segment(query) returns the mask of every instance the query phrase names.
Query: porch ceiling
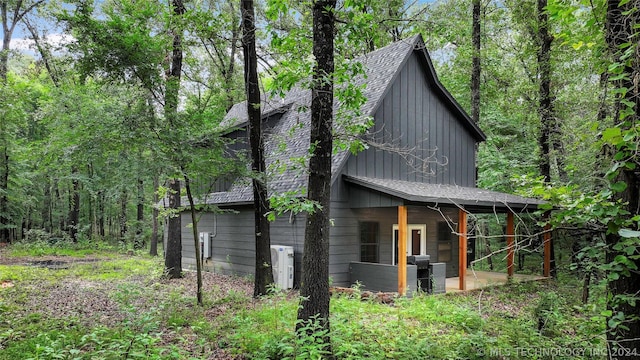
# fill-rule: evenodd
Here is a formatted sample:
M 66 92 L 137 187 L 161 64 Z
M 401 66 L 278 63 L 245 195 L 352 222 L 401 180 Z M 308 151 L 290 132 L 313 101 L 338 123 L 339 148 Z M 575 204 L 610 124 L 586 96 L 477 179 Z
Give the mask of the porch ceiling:
M 444 204 L 482 210 L 506 210 L 510 209 L 514 211 L 534 211 L 544 201 L 482 189 L 452 185 L 432 184 L 397 180 L 381 179 L 357 176 L 343 175 L 345 181 L 372 190 L 396 197 L 408 202 L 435 204 Z

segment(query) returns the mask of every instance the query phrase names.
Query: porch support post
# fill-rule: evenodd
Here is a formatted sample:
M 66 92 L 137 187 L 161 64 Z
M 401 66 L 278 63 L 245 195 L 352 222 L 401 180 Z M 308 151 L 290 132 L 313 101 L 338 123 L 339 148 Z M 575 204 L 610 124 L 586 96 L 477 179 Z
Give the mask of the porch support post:
M 403 205 L 398 207 L 398 263 L 397 261 L 398 269 L 398 292 L 401 297 L 406 294 L 407 265 L 407 260 L 406 256 L 407 252 L 407 207 Z
M 459 243 L 459 290 L 466 290 L 466 281 L 467 259 L 467 212 L 463 209 L 459 209 L 458 223 Z
M 547 223 L 544 228 L 543 238 L 544 242 L 544 257 L 543 276 L 550 277 L 551 263 L 551 226 Z
M 507 212 L 507 230 L 506 228 L 507 236 L 507 267 L 508 277 L 512 277 L 514 273 L 514 254 L 515 250 L 514 241 L 515 236 L 514 219 L 514 215 L 512 211 Z

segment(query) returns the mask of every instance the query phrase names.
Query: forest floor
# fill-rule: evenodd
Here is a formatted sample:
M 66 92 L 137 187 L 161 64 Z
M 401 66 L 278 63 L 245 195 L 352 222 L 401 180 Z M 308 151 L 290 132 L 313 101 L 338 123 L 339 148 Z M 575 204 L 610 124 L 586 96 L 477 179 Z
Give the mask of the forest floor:
M 185 302 L 184 299 L 196 299 L 196 272 L 185 272 L 182 279 L 167 279 L 156 271 L 149 271 L 149 262 L 161 269 L 162 264 L 155 259 L 124 255 L 90 256 L 77 257 L 64 255 L 28 256 L 7 256 L 7 249 L 0 250 L 0 299 L 0 359 L 16 359 L 16 352 L 2 351 L 27 339 L 28 332 L 17 331 L 17 323 L 28 322 L 50 324 L 54 327 L 64 326 L 64 330 L 89 329 L 99 326 L 112 329 L 133 325 L 133 332 L 141 331 L 144 324 L 128 324 L 137 321 L 136 315 L 156 312 L 173 299 L 187 310 L 195 307 L 195 301 Z M 249 307 L 253 284 L 246 279 L 211 273 L 203 273 L 203 288 L 207 290 L 207 308 L 204 314 L 205 318 L 213 322 L 218 315 L 227 313 L 230 307 L 238 304 L 222 299 L 230 294 L 246 300 L 245 304 Z M 195 349 L 198 343 L 189 341 L 193 336 L 180 320 L 173 319 L 176 324 L 166 322 L 151 331 L 160 335 L 154 345 L 169 348 L 176 343 L 178 354 L 202 354 L 201 350 Z M 206 349 L 209 358 L 220 359 L 236 359 L 223 350 L 215 347 L 216 343 L 212 341 L 214 348 Z M 46 347 L 57 339 L 44 339 L 40 347 Z M 90 351 L 95 345 L 87 343 L 86 349 Z M 58 354 L 65 355 L 68 351 L 58 349 Z M 137 340 L 132 332 L 130 340 Z M 32 357 L 26 352 L 23 358 Z M 55 353 L 49 352 L 52 359 Z
M 306 339 L 297 338 L 293 332 L 298 301 L 296 292 L 279 293 L 256 300 L 252 298 L 252 284 L 249 279 L 204 272 L 204 305 L 196 305 L 196 280 L 194 272 L 185 272 L 183 278 L 170 280 L 163 277 L 162 259 L 104 251 L 84 253 L 27 255 L 9 248 L 0 249 L 0 359 L 106 359 L 123 358 L 174 359 L 316 358 L 322 349 L 313 341 L 323 335 L 321 331 L 314 328 Z M 482 291 L 432 296 L 419 296 L 413 299 L 398 298 L 390 305 L 346 295 L 335 296 L 332 300 L 332 337 L 333 349 L 338 358 L 496 358 L 600 358 L 604 349 L 602 333 L 603 320 L 597 318 L 597 302 L 585 307 L 574 302 L 579 289 L 572 285 L 540 282 L 490 288 Z M 541 356 L 544 349 L 555 356 Z

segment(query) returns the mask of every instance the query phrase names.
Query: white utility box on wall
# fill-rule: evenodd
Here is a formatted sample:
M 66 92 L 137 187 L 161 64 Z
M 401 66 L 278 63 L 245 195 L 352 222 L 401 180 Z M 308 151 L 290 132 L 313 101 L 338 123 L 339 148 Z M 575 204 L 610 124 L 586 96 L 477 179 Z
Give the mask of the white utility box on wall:
M 293 288 L 294 270 L 294 252 L 293 247 L 289 246 L 275 245 L 271 245 L 271 256 L 274 282 L 279 289 L 289 289 Z

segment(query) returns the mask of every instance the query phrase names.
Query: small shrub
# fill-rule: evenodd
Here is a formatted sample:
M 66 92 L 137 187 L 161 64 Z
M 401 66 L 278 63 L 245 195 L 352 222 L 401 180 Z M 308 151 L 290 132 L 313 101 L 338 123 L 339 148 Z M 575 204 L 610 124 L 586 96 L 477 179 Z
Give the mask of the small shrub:
M 561 316 L 559 307 L 560 299 L 555 292 L 545 292 L 540 297 L 538 304 L 534 310 L 534 315 L 537 322 L 537 329 L 543 336 L 554 337 L 559 333 L 558 327 Z
M 318 319 L 312 319 L 307 322 L 297 322 L 303 324 L 294 334 L 285 336 L 277 347 L 278 353 L 276 358 L 285 360 L 290 359 L 300 360 L 315 359 L 320 359 L 331 354 L 325 341 L 328 335 L 328 330 L 324 329 L 321 323 Z
M 40 229 L 30 229 L 24 233 L 25 237 L 24 242 L 33 243 L 48 243 L 52 237 L 50 233 L 44 230 Z

